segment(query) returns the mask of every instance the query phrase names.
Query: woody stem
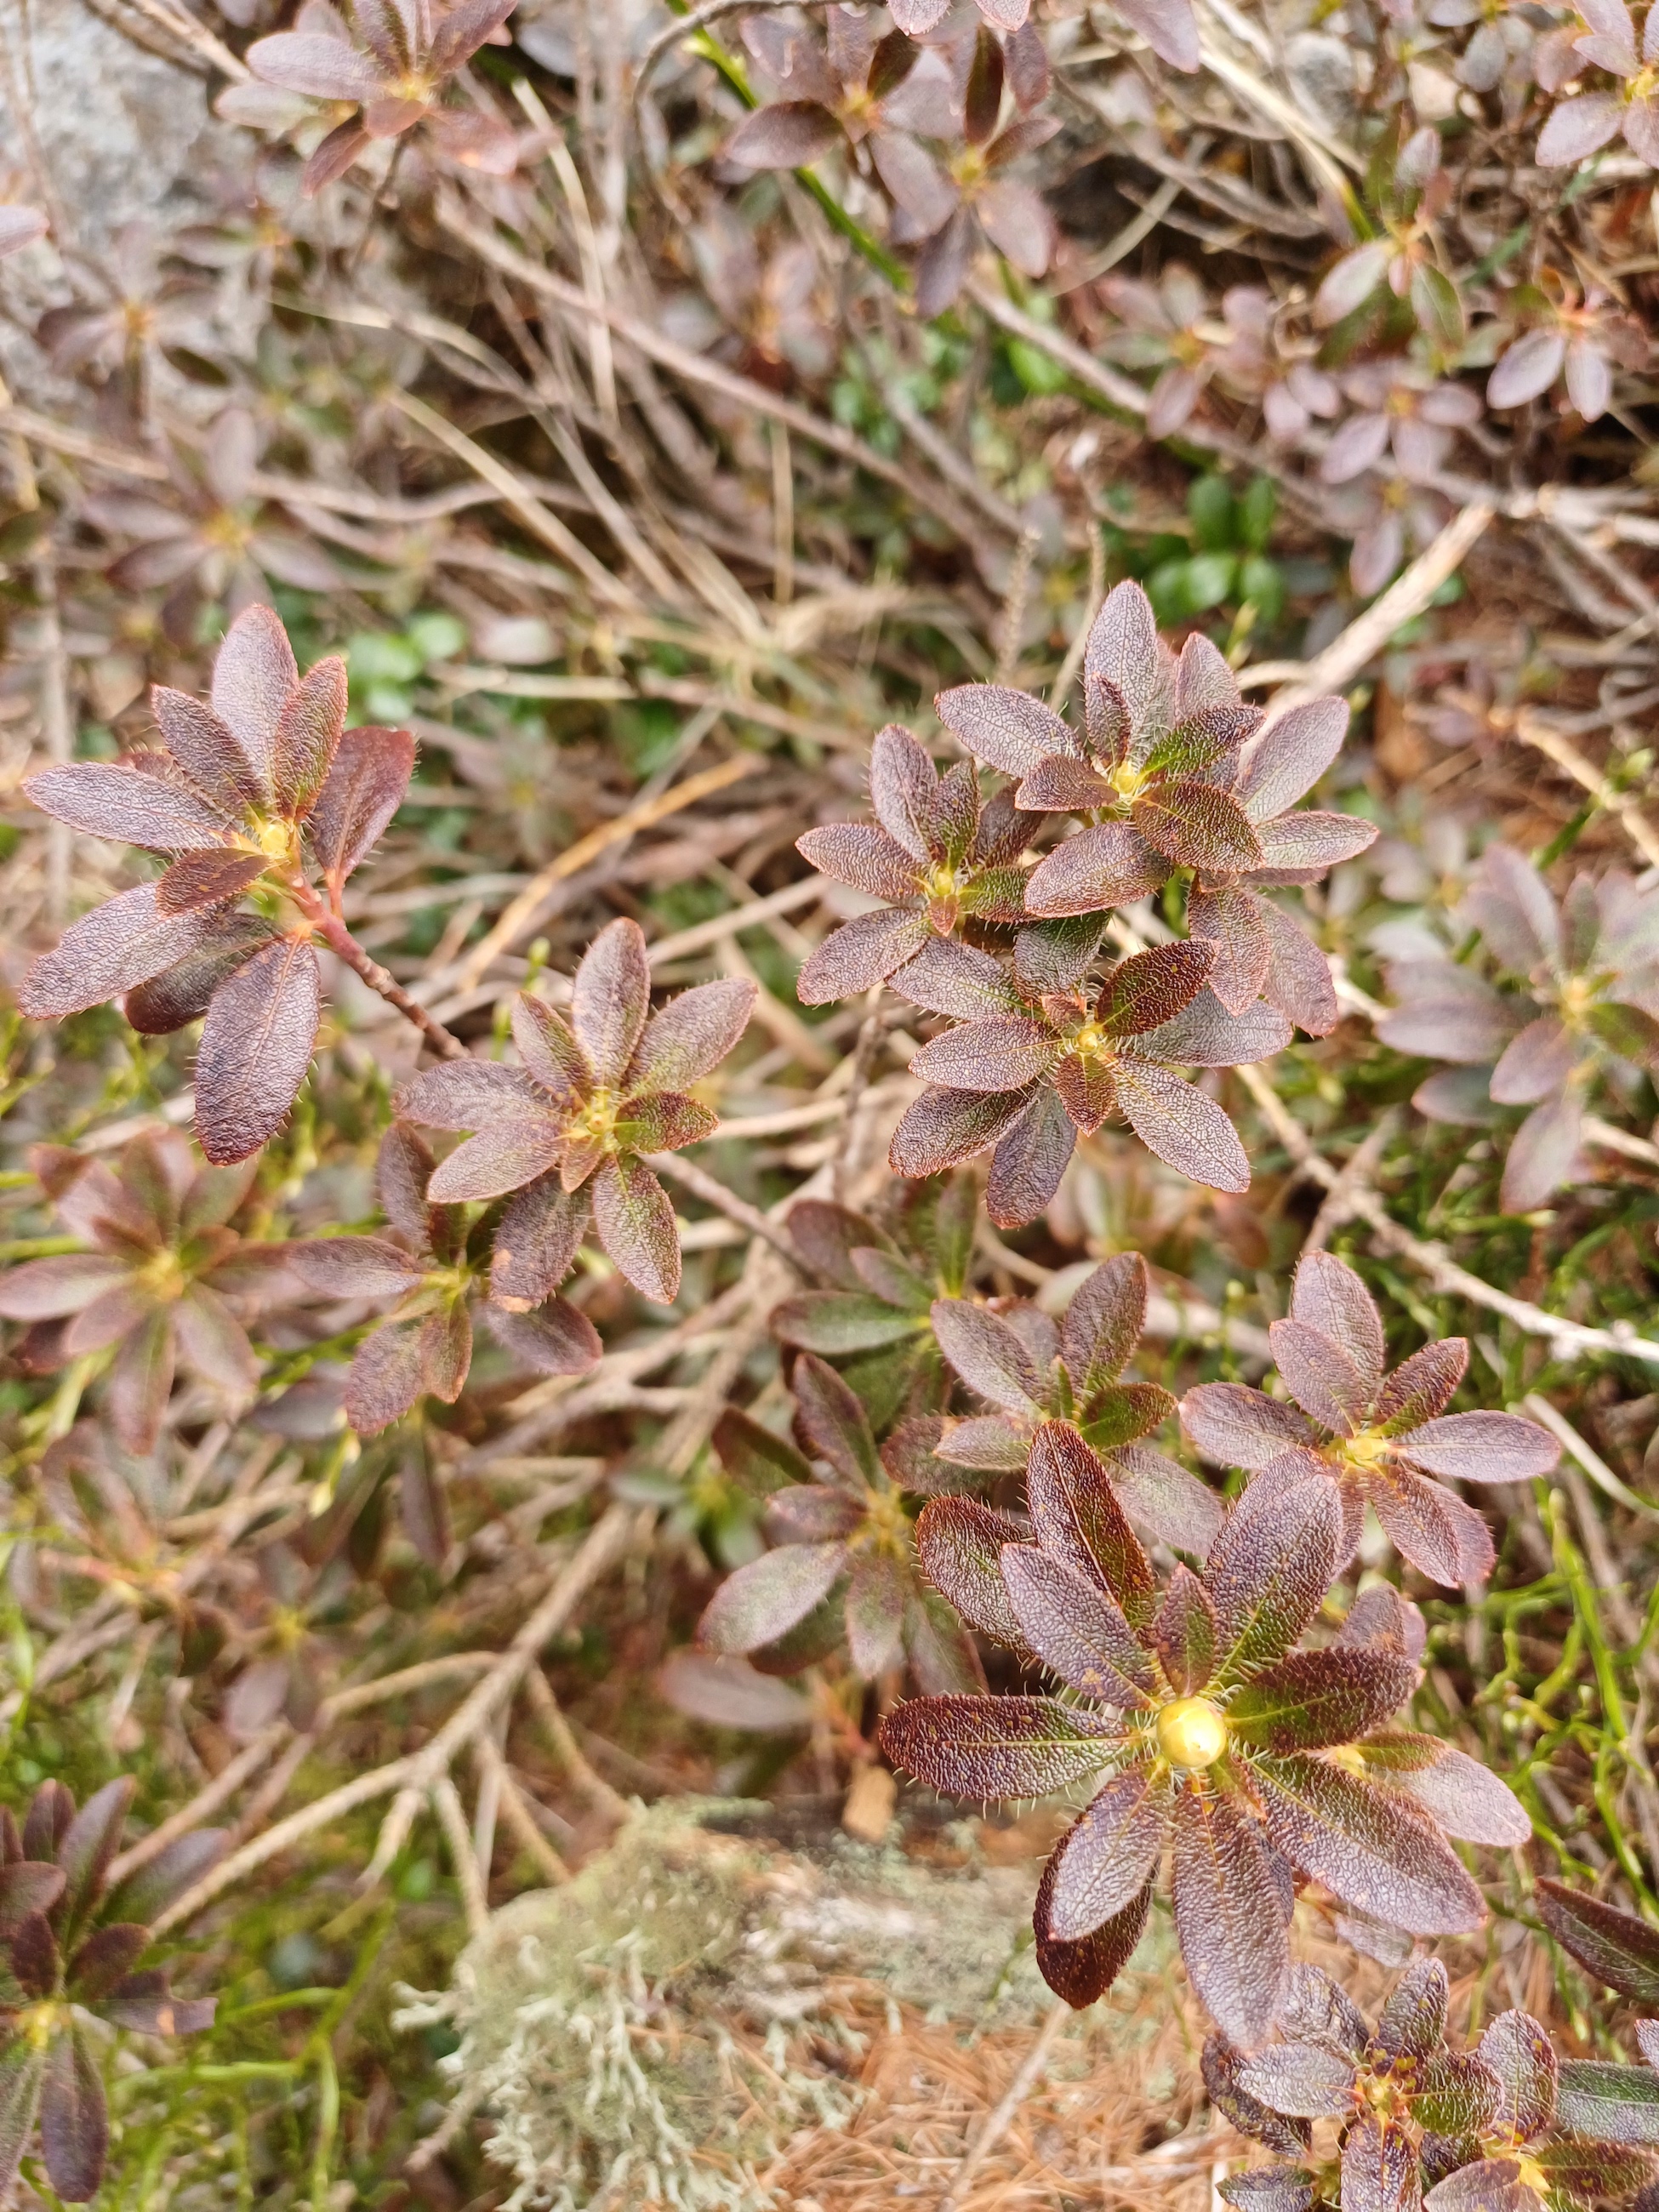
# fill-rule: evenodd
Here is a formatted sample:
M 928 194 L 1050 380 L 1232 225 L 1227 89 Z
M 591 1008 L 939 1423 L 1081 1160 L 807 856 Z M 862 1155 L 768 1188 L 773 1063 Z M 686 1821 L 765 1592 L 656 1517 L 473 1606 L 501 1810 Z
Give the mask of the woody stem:
M 462 1042 L 397 982 L 394 977 L 358 944 L 340 916 L 323 912 L 315 918 L 316 933 L 360 978 L 418 1029 L 433 1051 L 441 1058 L 452 1060 L 467 1056 Z

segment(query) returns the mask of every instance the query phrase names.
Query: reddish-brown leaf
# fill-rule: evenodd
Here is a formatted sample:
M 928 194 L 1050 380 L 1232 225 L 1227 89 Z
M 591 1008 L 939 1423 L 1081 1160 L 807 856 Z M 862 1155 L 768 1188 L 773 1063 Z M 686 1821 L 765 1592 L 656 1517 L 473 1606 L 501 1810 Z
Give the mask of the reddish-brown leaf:
M 1539 1915 L 1552 1935 L 1596 1980 L 1625 1995 L 1648 2011 L 1659 2010 L 1659 1931 L 1637 1916 L 1550 1878 L 1541 1878 L 1535 1886 L 1534 1899 Z
M 621 1086 L 633 1093 L 684 1091 L 726 1058 L 748 1026 L 757 994 L 757 985 L 740 977 L 701 984 L 684 992 L 649 1018 Z
M 995 1144 L 1027 1109 L 1030 1094 L 1023 1091 L 979 1093 L 941 1088 L 929 1088 L 906 1109 L 890 1142 L 889 1161 L 896 1175 L 921 1178 L 957 1165 Z
M 859 915 L 830 933 L 803 963 L 797 980 L 797 995 L 803 1005 L 821 1005 L 861 993 L 886 980 L 926 946 L 932 933 L 925 915 L 900 908 L 885 908 Z
M 841 124 L 830 111 L 813 100 L 778 101 L 754 111 L 732 133 L 721 149 L 726 161 L 751 170 L 793 169 L 810 167 L 842 140 Z
M 1246 2047 L 1263 2042 L 1277 2012 L 1289 1960 L 1287 1938 L 1288 1902 L 1266 1840 L 1236 1796 L 1222 1792 L 1194 1778 L 1180 1781 L 1175 1796 L 1172 1886 L 1176 1923 L 1186 1969 L 1202 2002 L 1230 2039 Z
M 1066 917 L 1093 913 L 1123 905 L 1158 890 L 1168 876 L 1168 864 L 1133 825 L 1109 823 L 1085 828 L 1062 842 L 1038 864 L 1026 884 L 1026 906 L 1032 915 L 1043 917 Z
M 1218 1627 L 1214 1607 L 1202 1583 L 1183 1564 L 1176 1562 L 1164 1599 L 1152 1626 L 1152 1637 L 1167 1680 L 1178 1696 L 1189 1696 L 1204 1688 L 1214 1674 Z
M 1244 1744 L 1277 1752 L 1346 1743 L 1390 1717 L 1415 1689 L 1418 1668 L 1404 1656 L 1362 1649 L 1293 1652 L 1242 1686 L 1227 1708 L 1228 1726 Z
M 1153 1686 L 1152 1669 L 1121 1609 L 1097 1582 L 1060 1559 L 1034 1546 L 1010 1542 L 1001 1550 L 1000 1564 L 1011 1604 L 1026 1644 L 1071 1689 L 1115 1709 L 1134 1709 L 1149 1705 Z
M 894 1664 L 898 1656 L 910 1580 L 901 1563 L 890 1553 L 866 1551 L 854 1556 L 844 1605 L 848 1654 L 855 1671 L 867 1681 L 875 1681 Z
M 1201 1455 L 1216 1465 L 1259 1470 L 1293 1449 L 1317 1443 L 1317 1433 L 1297 1410 L 1243 1384 L 1197 1384 L 1182 1400 L 1180 1410 L 1182 1430 Z
M 1060 1865 L 1058 1855 L 1050 1855 L 1039 1885 L 1034 1911 L 1036 1954 L 1040 1972 L 1054 1994 L 1078 2010 L 1092 2003 L 1109 1989 L 1132 1957 L 1146 1924 L 1155 1882 L 1150 1878 L 1138 1895 L 1089 1935 L 1075 1941 L 1063 1941 L 1047 1932 L 1051 1923 L 1053 1892 Z
M 125 842 L 157 851 L 191 851 L 216 844 L 228 827 L 225 815 L 173 779 L 123 763 L 79 761 L 50 768 L 25 780 L 23 792 L 40 811 L 87 835 Z
M 1060 1942 L 1074 1942 L 1087 1936 L 1135 1899 L 1158 1865 L 1170 1829 L 1171 1795 L 1168 1781 L 1137 1765 L 1106 1781 L 1057 1849 L 1058 1867 L 1048 1900 L 1048 1932 Z
M 603 1249 L 629 1283 L 644 1296 L 663 1304 L 672 1304 L 679 1289 L 681 1259 L 672 1206 L 654 1175 L 637 1158 L 623 1156 L 605 1162 L 592 1182 L 594 1224 Z
M 144 984 L 186 956 L 209 931 L 208 918 L 198 915 L 166 915 L 158 911 L 155 884 L 140 884 L 94 908 L 70 927 L 55 950 L 35 958 L 18 994 L 23 1013 L 33 1018 L 56 1018 L 86 1010 Z
M 1432 1474 L 1472 1482 L 1519 1482 L 1550 1474 L 1559 1462 L 1561 1446 L 1547 1430 L 1523 1417 L 1501 1413 L 1474 1413 L 1439 1417 L 1415 1427 L 1395 1440 L 1400 1456 Z
M 344 1411 L 352 1429 L 361 1435 L 376 1434 L 410 1410 L 424 1389 L 420 1320 L 388 1322 L 363 1340 L 353 1358 L 344 1397 Z
M 451 1204 L 489 1200 L 519 1189 L 544 1175 L 561 1158 L 567 1146 L 562 1125 L 552 1114 L 519 1110 L 468 1139 L 438 1164 L 428 1184 L 428 1196 L 434 1203 Z
M 404 729 L 364 725 L 341 732 L 326 778 L 306 818 L 306 835 L 320 870 L 336 885 L 348 878 L 374 847 L 401 804 L 413 769 L 416 750 L 414 737 Z
M 1393 1435 L 1413 1429 L 1441 1413 L 1454 1395 L 1468 1365 L 1468 1341 L 1460 1337 L 1425 1345 L 1383 1380 L 1375 1403 L 1373 1417 L 1377 1425 Z
M 1280 1376 L 1297 1404 L 1310 1418 L 1337 1436 L 1351 1436 L 1364 1424 L 1371 1402 L 1373 1386 L 1342 1346 L 1316 1328 L 1295 1319 L 1275 1322 L 1270 1327 L 1270 1340 Z
M 594 1084 L 608 1088 L 617 1088 L 641 1039 L 648 1013 L 650 978 L 647 949 L 640 925 L 624 916 L 607 925 L 585 954 L 574 979 L 570 1020 L 572 1029 L 587 1060 Z
M 320 1012 L 320 973 L 312 945 L 302 939 L 280 938 L 265 946 L 217 988 L 204 1021 L 195 1069 L 196 1130 L 204 1156 L 216 1164 L 247 1158 L 282 1127 L 310 1065 Z
M 846 1567 L 848 1554 L 844 1541 L 786 1545 L 738 1568 L 717 1589 L 697 1627 L 698 1641 L 706 1650 L 728 1654 L 747 1653 L 774 1642 L 806 1618 L 829 1593 Z
M 194 917 L 199 933 L 198 942 L 162 973 L 128 990 L 122 998 L 123 1011 L 130 1024 L 142 1035 L 168 1035 L 204 1015 L 218 987 L 274 935 L 271 926 L 259 916 L 207 913 Z
M 150 689 L 150 704 L 167 749 L 192 785 L 214 806 L 233 821 L 260 805 L 264 796 L 259 780 L 231 732 L 207 704 L 188 694 L 156 684 Z
M 96 2195 L 103 2179 L 108 2147 L 108 2117 L 101 2075 L 81 2027 L 72 2025 L 58 2033 L 48 2047 L 40 2098 L 40 2131 L 45 2163 L 54 2192 L 66 2202 L 82 2204 Z
M 284 702 L 271 742 L 271 773 L 276 804 L 288 819 L 299 820 L 311 811 L 327 776 L 343 732 L 347 705 L 346 662 L 336 654 L 318 661 Z
M 1341 2152 L 1341 2200 L 1346 2212 L 1416 2212 L 1422 2197 L 1417 2155 L 1408 2133 L 1400 2125 L 1365 2115 L 1348 2130 Z
M 427 1070 L 403 1085 L 393 1098 L 397 1113 L 421 1125 L 456 1131 L 485 1130 L 504 1119 L 520 1121 L 546 1113 L 546 1103 L 526 1073 L 485 1060 L 469 1059 L 446 1061 Z
M 1219 1669 L 1223 1680 L 1244 1680 L 1286 1655 L 1316 1613 L 1330 1585 L 1338 1554 L 1341 1514 L 1333 1484 L 1316 1476 L 1279 1486 L 1264 1476 L 1248 1486 L 1226 1518 L 1206 1562 L 1204 1580 L 1217 1613 Z
M 1559 2064 L 1547 2032 L 1533 2017 L 1516 2008 L 1499 2014 L 1484 2029 L 1476 2047 L 1478 2057 L 1497 2075 L 1502 2088 L 1496 2124 L 1516 2143 L 1524 2143 L 1544 2130 L 1555 2118 Z
M 275 797 L 273 751 L 277 727 L 289 696 L 299 682 L 293 651 L 279 618 L 268 606 L 256 603 L 240 615 L 228 629 L 216 659 L 210 692 L 213 711 L 230 732 L 252 769 L 263 795 Z
M 942 1792 L 969 1799 L 1042 1797 L 1097 1770 L 1110 1756 L 1119 1735 L 1104 1719 L 1043 1697 L 956 1697 L 915 1698 L 886 1715 L 879 1729 L 880 1747 L 894 1765 Z
M 796 1364 L 793 1385 L 797 1403 L 796 1430 L 804 1449 L 829 1463 L 843 1485 L 861 1497 L 866 1486 L 881 1486 L 883 1477 L 868 1419 L 860 1400 L 840 1375 L 820 1358 L 808 1352 Z
M 337 37 L 303 33 L 283 33 L 257 40 L 247 49 L 247 62 L 256 78 L 284 90 L 323 100 L 362 102 L 374 100 L 384 87 L 380 69 L 372 58 Z
M 1105 1466 L 1072 1425 L 1051 1420 L 1038 1427 L 1032 1445 L 1027 1474 L 1028 1503 L 1041 1544 L 1109 1592 L 1136 1629 L 1150 1619 L 1157 1590 L 1152 1567 L 1115 1494 Z
M 1368 1387 L 1374 1391 L 1382 1379 L 1386 1350 L 1381 1317 L 1375 1302 L 1358 1273 L 1344 1261 L 1325 1250 L 1305 1254 L 1298 1263 L 1292 1288 L 1290 1319 L 1316 1329 L 1338 1345 Z
M 184 853 L 172 862 L 156 884 L 157 913 L 167 916 L 222 904 L 238 897 L 264 874 L 270 863 L 263 854 L 217 850 Z
M 1000 1316 L 968 1300 L 942 1299 L 933 1302 L 931 1316 L 934 1334 L 947 1359 L 967 1386 L 981 1397 L 1017 1413 L 1032 1413 L 1047 1395 L 1046 1386 L 1018 1333 Z
M 397 1297 L 415 1287 L 422 1279 L 422 1266 L 396 1245 L 382 1238 L 368 1236 L 343 1236 L 292 1243 L 284 1249 L 285 1263 L 301 1283 L 321 1296 L 342 1298 Z
M 1449 1834 L 1461 1839 L 1501 1848 L 1516 1848 L 1531 1840 L 1531 1820 L 1508 1785 L 1484 1765 L 1437 1738 L 1404 1729 L 1376 1730 L 1358 1747 L 1369 1778 L 1390 1789 L 1402 1791 Z
M 495 1230 L 491 1258 L 491 1298 L 507 1311 L 526 1311 L 540 1305 L 566 1277 L 591 1219 L 591 1198 L 586 1189 L 564 1193 L 556 1174 L 539 1177 L 511 1195 Z
M 1198 995 L 1207 978 L 1215 957 L 1207 944 L 1186 939 L 1153 948 L 1123 961 L 1114 972 L 1103 996 L 1099 1019 L 1114 1036 L 1130 1036 L 1153 1030 L 1170 1021 Z
M 1480 1893 L 1428 1815 L 1409 1807 L 1395 1793 L 1384 1793 L 1311 1753 L 1256 1763 L 1255 1777 L 1271 1838 L 1290 1861 L 1357 1911 L 1417 1935 L 1467 1932 L 1480 1926 L 1486 1916 Z
M 930 1500 L 916 1522 L 915 1539 L 921 1565 L 928 1578 L 971 1626 L 1013 1650 L 1024 1651 L 1025 1641 L 1010 1601 L 1000 1565 L 1003 1545 L 1019 1541 L 1025 1532 L 1013 1517 L 965 1498 L 943 1497 Z
M 1073 1062 L 1062 1062 L 1054 1087 L 1044 1086 L 999 1140 L 995 1147 L 986 1194 L 987 1211 L 994 1226 L 1004 1229 L 1019 1228 L 1036 1218 L 1051 1201 L 1075 1148 L 1076 1129 L 1067 1101 L 1058 1085 L 1058 1077 Z
M 1080 758 L 1080 747 L 1060 716 L 1030 696 L 1003 685 L 977 684 L 956 687 L 937 695 L 933 704 L 940 722 L 975 757 L 1011 776 L 1023 776 L 1034 771 L 1045 757 L 1055 754 Z
M 910 1063 L 911 1072 L 928 1082 L 965 1091 L 990 1092 L 1021 1090 L 1054 1066 L 1060 1048 L 1046 1022 L 1010 1014 L 968 1022 L 947 1030 L 921 1048 Z
M 1115 1072 L 1118 1103 L 1146 1149 L 1195 1182 L 1225 1193 L 1242 1194 L 1249 1188 L 1250 1166 L 1237 1133 L 1224 1109 L 1190 1084 L 1163 1067 L 1126 1057 L 1118 1061 Z

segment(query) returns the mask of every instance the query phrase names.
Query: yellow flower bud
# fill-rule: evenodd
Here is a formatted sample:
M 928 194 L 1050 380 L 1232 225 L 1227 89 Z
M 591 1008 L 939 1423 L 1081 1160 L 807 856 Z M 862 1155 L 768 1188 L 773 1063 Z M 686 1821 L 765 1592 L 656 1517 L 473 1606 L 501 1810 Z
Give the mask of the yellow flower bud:
M 1157 1729 L 1160 1752 L 1173 1767 L 1188 1770 L 1204 1769 L 1212 1765 L 1226 1748 L 1227 1733 L 1224 1719 L 1216 1706 L 1205 1698 L 1194 1697 L 1176 1700 L 1163 1707 L 1158 1717 Z

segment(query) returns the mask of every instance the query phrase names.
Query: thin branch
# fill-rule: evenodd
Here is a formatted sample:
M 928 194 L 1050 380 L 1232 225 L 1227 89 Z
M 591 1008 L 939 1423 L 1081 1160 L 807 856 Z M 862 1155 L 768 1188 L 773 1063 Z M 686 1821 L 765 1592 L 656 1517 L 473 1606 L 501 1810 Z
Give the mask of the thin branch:
M 398 983 L 395 978 L 363 949 L 341 919 L 329 915 L 318 922 L 319 933 L 330 948 L 373 990 L 384 999 L 417 1029 L 434 1053 L 443 1059 L 453 1060 L 468 1056 L 465 1044 Z
M 681 1153 L 660 1152 L 641 1156 L 647 1167 L 677 1183 L 773 1248 L 799 1272 L 802 1271 L 802 1258 L 782 1228 Z
M 469 1937 L 476 1940 L 489 1931 L 489 1908 L 483 1874 L 477 1861 L 459 1796 L 453 1781 L 446 1772 L 433 1785 L 429 1796 L 447 1842 L 460 1892 Z
M 945 524 L 963 543 L 972 544 L 982 532 L 982 520 L 967 513 L 951 495 L 881 453 L 840 424 L 668 338 L 643 320 L 613 307 L 598 308 L 584 292 L 475 223 L 457 201 L 441 196 L 437 210 L 443 225 L 486 261 L 579 317 L 602 313 L 613 331 L 639 352 L 689 383 L 716 391 L 755 416 L 777 421 L 821 448 L 836 453 L 872 475 L 893 485 Z
M 1006 2094 L 988 2116 L 957 2168 L 949 2190 L 939 2206 L 939 2212 L 958 2212 L 981 2166 L 997 2148 L 1042 2074 L 1059 2033 L 1073 2015 L 1073 2008 L 1063 2000 L 1055 2001 Z
M 1348 1193 L 1345 1202 L 1350 1216 L 1364 1220 L 1383 1248 L 1418 1268 L 1443 1293 L 1465 1298 L 1509 1320 L 1525 1334 L 1547 1340 L 1555 1357 L 1565 1359 L 1593 1354 L 1632 1358 L 1659 1366 L 1659 1343 L 1640 1336 L 1628 1322 L 1616 1322 L 1608 1328 L 1594 1328 L 1547 1311 L 1493 1287 L 1452 1261 L 1443 1248 L 1416 1237 L 1394 1220 L 1374 1192 L 1358 1188 Z M 1323 1158 L 1258 1068 L 1243 1066 L 1235 1071 L 1302 1172 L 1329 1191 L 1339 1182 L 1340 1171 Z
M 1422 613 L 1493 520 L 1496 508 L 1490 503 L 1477 501 L 1463 507 L 1400 577 L 1312 660 L 1302 665 L 1297 679 L 1274 695 L 1272 707 L 1277 712 L 1319 695 L 1343 690 L 1386 645 L 1401 626 Z M 1246 672 L 1243 682 L 1261 684 L 1265 671 Z
M 1521 741 L 1546 756 L 1588 793 L 1598 807 L 1616 819 L 1650 866 L 1659 866 L 1659 836 L 1628 793 L 1619 791 L 1566 736 L 1534 711 L 1524 709 L 1516 717 L 1515 732 Z
M 577 1787 L 607 1816 L 619 1822 L 632 1818 L 633 1808 L 593 1767 L 577 1742 L 543 1668 L 536 1665 L 526 1673 L 525 1686 L 528 1698 L 554 1752 Z
M 492 1778 L 498 1792 L 502 1815 L 520 1845 L 534 1861 L 546 1879 L 556 1887 L 568 1884 L 572 1879 L 570 1869 L 531 1814 L 524 1796 L 493 1740 L 483 1735 L 474 1742 L 474 1756 L 482 1771 Z M 533 1670 L 529 1680 L 539 1679 L 539 1670 Z
M 327 1793 L 234 1851 L 173 1903 L 152 1924 L 158 1935 L 190 1919 L 222 1891 L 362 1804 L 397 1792 L 410 1793 L 418 1807 L 459 1750 L 491 1722 L 496 1711 L 514 1694 L 539 1650 L 562 1629 L 593 1583 L 612 1567 L 649 1523 L 650 1515 L 617 1503 L 592 1528 L 506 1651 L 497 1656 L 489 1674 L 422 1751 L 395 1759 Z

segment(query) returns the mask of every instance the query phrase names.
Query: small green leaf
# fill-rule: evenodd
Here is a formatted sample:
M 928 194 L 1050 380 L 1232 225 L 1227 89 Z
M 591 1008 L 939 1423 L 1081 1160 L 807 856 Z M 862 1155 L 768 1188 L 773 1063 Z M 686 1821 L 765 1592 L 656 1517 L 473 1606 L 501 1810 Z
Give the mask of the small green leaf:
M 1238 556 L 1230 552 L 1206 552 L 1193 557 L 1186 565 L 1185 593 L 1188 612 L 1200 614 L 1220 605 L 1234 596 L 1239 572 Z
M 1224 477 L 1209 474 L 1195 480 L 1189 489 L 1187 503 L 1196 544 L 1205 552 L 1215 553 L 1231 550 L 1237 538 L 1237 516 L 1232 492 Z
M 1238 501 L 1238 536 L 1252 552 L 1260 554 L 1267 549 L 1276 515 L 1277 493 L 1272 480 L 1265 476 L 1255 478 Z

